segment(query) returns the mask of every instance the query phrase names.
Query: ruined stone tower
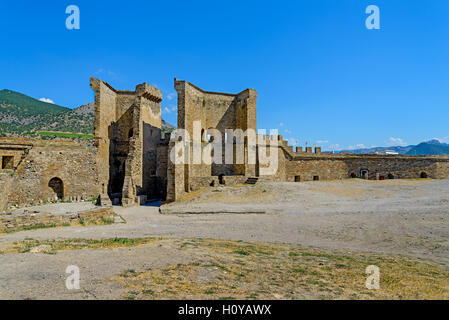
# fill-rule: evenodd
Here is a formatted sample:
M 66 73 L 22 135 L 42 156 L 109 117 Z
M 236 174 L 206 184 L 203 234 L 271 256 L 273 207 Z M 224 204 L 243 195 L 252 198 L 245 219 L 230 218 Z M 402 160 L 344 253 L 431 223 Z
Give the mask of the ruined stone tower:
M 211 136 L 215 139 L 219 138 L 224 142 L 227 137 L 225 136 L 226 130 L 234 130 L 239 129 L 245 132 L 250 129 L 257 133 L 257 92 L 253 89 L 247 89 L 237 94 L 213 92 L 203 90 L 188 81 L 181 81 L 175 78 L 174 85 L 178 95 L 178 129 L 183 129 L 192 136 L 199 133 L 202 146 L 207 145 Z M 168 169 L 168 181 L 167 200 L 174 200 L 184 193 L 224 181 L 224 176 L 228 184 L 243 182 L 249 177 L 256 177 L 256 164 L 248 164 L 245 158 L 244 163 L 225 164 L 224 158 L 225 154 L 223 145 L 222 155 L 223 159 L 222 164 L 190 163 L 182 165 L 176 165 L 170 162 Z M 200 128 L 194 128 L 194 122 L 200 124 Z M 171 151 L 177 141 L 171 141 Z M 247 154 L 246 143 L 244 153 Z M 188 150 L 193 153 L 193 147 Z M 191 153 L 190 158 L 194 159 Z
M 165 196 L 166 182 L 166 155 L 167 151 L 161 138 L 161 108 L 162 94 L 160 90 L 145 83 L 136 86 L 135 91 L 122 91 L 114 89 L 107 83 L 91 77 L 91 87 L 95 92 L 95 125 L 94 138 L 97 149 L 97 168 L 103 194 L 108 194 L 109 198 L 116 202 L 121 202 L 125 206 L 139 203 L 139 195 L 148 198 L 157 198 Z

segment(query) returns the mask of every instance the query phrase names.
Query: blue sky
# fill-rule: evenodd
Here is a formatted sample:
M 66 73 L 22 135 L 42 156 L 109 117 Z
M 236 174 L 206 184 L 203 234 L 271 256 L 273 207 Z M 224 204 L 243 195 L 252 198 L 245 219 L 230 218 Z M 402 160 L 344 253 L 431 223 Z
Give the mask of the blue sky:
M 22 92 L 36 98 L 49 98 L 59 105 L 75 107 L 93 100 L 93 93 L 89 86 L 89 77 L 94 76 L 109 82 L 118 89 L 133 89 L 137 83 L 146 82 L 156 86 L 164 92 L 163 118 L 176 125 L 176 94 L 173 88 L 173 77 L 189 81 L 207 90 L 237 93 L 249 87 L 258 90 L 258 127 L 268 129 L 276 128 L 286 137 L 303 145 L 316 143 L 329 150 L 365 146 L 413 144 L 434 138 L 449 139 L 449 0 L 369 0 L 237 1 L 74 1 L 65 1 L 1 1 L 0 6 L 0 29 L 2 33 L 0 56 L 0 87 Z M 365 26 L 367 5 L 376 5 L 380 8 L 381 30 L 368 30 Z M 80 8 L 80 30 L 66 30 L 66 7 L 72 3 Z

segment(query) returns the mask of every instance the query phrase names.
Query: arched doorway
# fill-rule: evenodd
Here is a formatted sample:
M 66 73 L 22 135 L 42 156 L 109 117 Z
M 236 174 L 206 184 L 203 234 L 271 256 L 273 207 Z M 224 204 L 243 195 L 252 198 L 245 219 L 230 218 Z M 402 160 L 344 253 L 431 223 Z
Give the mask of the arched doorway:
M 367 169 L 361 169 L 360 172 L 360 176 L 363 180 L 364 179 L 368 180 L 369 176 L 369 170 Z
M 357 177 L 356 173 L 352 172 L 350 175 L 351 178 L 357 178 Z
M 388 177 L 387 175 L 388 179 L 394 179 L 394 175 L 390 173 L 389 175 L 388 173 Z
M 426 172 L 421 172 L 420 176 L 423 180 L 424 179 L 428 178 L 428 176 Z
M 52 189 L 59 200 L 62 200 L 64 197 L 64 191 L 63 182 L 60 178 L 54 177 L 49 181 L 48 186 Z

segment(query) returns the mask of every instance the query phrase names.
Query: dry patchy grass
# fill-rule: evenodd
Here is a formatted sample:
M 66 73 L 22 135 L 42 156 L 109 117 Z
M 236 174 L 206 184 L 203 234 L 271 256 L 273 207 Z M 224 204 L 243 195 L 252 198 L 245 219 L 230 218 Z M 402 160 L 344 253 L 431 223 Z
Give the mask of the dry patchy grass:
M 162 267 L 139 270 L 129 269 L 110 279 L 122 285 L 129 290 L 123 299 L 449 299 L 449 270 L 423 262 L 400 256 L 320 250 L 291 244 L 250 243 L 238 241 L 199 239 L 182 240 L 178 239 L 144 238 L 115 238 L 102 240 L 86 239 L 50 240 L 44 241 L 27 239 L 3 248 L 2 253 L 24 253 L 35 247 L 48 244 L 52 248 L 45 253 L 54 254 L 61 250 L 92 249 L 107 249 L 160 244 L 162 242 L 180 252 L 186 253 L 195 258 L 192 262 L 182 264 L 168 264 Z M 368 290 L 365 286 L 366 276 L 365 271 L 370 264 L 380 267 L 380 290 Z
M 124 298 L 131 299 L 273 299 L 277 298 L 288 299 L 449 299 L 449 271 L 441 268 L 402 257 L 367 254 L 356 254 L 337 252 L 329 252 L 302 248 L 296 245 L 265 244 L 215 240 L 191 240 L 181 245 L 180 249 L 189 249 L 209 255 L 208 259 L 202 259 L 189 264 L 179 264 L 158 268 L 123 273 L 113 279 L 130 289 Z M 368 265 L 376 265 L 381 269 L 381 290 L 368 290 L 365 286 L 366 277 L 365 270 Z
M 92 249 L 109 249 L 125 247 L 134 247 L 154 243 L 160 240 L 155 238 L 116 238 L 118 237 L 110 239 L 79 239 L 57 240 L 37 240 L 29 238 L 22 241 L 15 242 L 8 246 L 3 248 L 0 252 L 0 254 L 17 253 L 24 253 L 28 252 L 33 248 L 42 245 L 48 245 L 52 248 L 45 253 L 55 253 L 62 250 Z

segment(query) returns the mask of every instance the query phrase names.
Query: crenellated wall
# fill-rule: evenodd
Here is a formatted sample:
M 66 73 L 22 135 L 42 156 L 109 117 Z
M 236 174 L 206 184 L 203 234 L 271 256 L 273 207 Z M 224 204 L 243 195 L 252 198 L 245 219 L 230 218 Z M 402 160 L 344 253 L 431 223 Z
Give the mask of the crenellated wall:
M 57 140 L 53 141 L 0 138 L 0 210 L 7 205 L 22 205 L 57 199 L 84 199 L 100 195 L 100 199 L 127 206 L 140 204 L 141 199 L 165 199 L 173 202 L 186 193 L 213 185 L 223 184 L 228 185 L 247 182 L 253 183 L 258 178 L 274 181 L 291 181 L 334 180 L 351 178 L 376 179 L 424 178 L 449 179 L 449 156 L 408 156 L 331 154 L 321 151 L 320 147 L 293 148 L 281 135 L 257 136 L 257 92 L 253 89 L 247 89 L 237 94 L 222 93 L 205 91 L 188 82 L 175 79 L 174 85 L 178 95 L 178 131 L 161 137 L 161 91 L 145 83 L 137 85 L 134 91 L 121 91 L 98 79 L 91 78 L 90 83 L 95 93 L 95 129 L 92 143 L 82 144 L 67 140 Z M 232 139 L 233 164 L 226 164 L 226 147 L 220 144 L 216 150 L 208 149 L 218 141 L 224 142 L 225 138 Z M 200 163 L 195 163 L 194 151 L 198 146 L 200 152 L 219 158 L 221 153 L 221 163 L 204 163 L 200 156 Z M 252 149 L 249 141 L 250 133 L 273 148 L 266 148 L 259 144 Z M 227 128 L 248 134 L 240 139 L 225 134 Z M 237 163 L 236 150 L 244 150 L 243 163 Z M 248 150 L 254 150 L 256 163 L 250 163 Z M 174 156 L 185 161 L 173 163 L 170 157 Z M 189 140 L 181 133 L 184 128 L 189 132 Z M 275 163 L 263 161 L 272 157 Z M 193 125 L 196 121 L 200 122 L 199 128 Z
M 303 152 L 299 148 L 294 153 L 292 147 L 287 145 L 287 141 L 282 141 L 279 146 L 279 165 L 278 172 L 273 176 L 267 176 L 264 178 L 275 181 L 292 181 L 335 180 L 353 178 L 360 178 L 373 180 L 394 179 L 413 179 L 422 178 L 449 179 L 449 156 L 415 156 L 393 155 L 357 155 L 359 154 L 347 155 L 322 153 L 320 148 L 316 148 L 315 153 L 310 152 Z

